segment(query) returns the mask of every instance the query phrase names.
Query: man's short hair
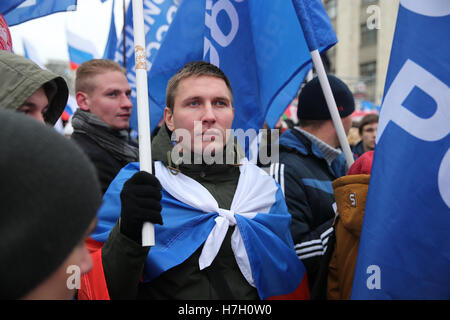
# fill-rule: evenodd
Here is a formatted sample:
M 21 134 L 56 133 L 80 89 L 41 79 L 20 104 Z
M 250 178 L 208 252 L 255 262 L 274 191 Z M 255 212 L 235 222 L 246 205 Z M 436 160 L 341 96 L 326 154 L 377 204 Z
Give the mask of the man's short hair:
M 306 127 L 308 127 L 312 129 L 319 129 L 321 126 L 329 120 L 311 120 L 299 119 L 298 122 L 299 126 L 303 128 Z
M 361 119 L 358 128 L 360 136 L 361 135 L 363 131 L 364 126 L 374 123 L 378 123 L 379 121 L 379 116 L 376 114 L 368 114 Z
M 216 66 L 210 63 L 202 61 L 196 61 L 187 63 L 169 80 L 166 91 L 166 106 L 173 112 L 175 98 L 180 81 L 186 78 L 191 77 L 209 76 L 219 78 L 224 80 L 230 92 L 232 101 L 231 102 L 233 105 L 233 95 L 231 85 L 229 80 L 222 70 Z
M 117 71 L 123 73 L 126 77 L 126 71 L 121 65 L 114 61 L 105 59 L 93 59 L 88 61 L 81 64 L 78 68 L 76 72 L 75 88 L 75 92 L 82 91 L 90 94 L 95 88 L 92 78 L 97 75 L 111 71 Z

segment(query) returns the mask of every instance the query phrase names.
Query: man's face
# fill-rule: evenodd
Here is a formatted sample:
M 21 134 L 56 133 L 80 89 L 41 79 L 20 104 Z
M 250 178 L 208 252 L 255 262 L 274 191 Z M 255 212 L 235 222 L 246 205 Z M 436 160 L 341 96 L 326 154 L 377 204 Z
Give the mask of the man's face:
M 45 123 L 44 119 L 44 115 L 47 110 L 49 103 L 48 99 L 43 88 L 41 87 L 22 104 L 17 110 L 22 113 L 24 113 L 33 118 L 43 123 Z
M 376 130 L 377 132 L 378 123 L 372 123 L 365 125 L 362 129 L 361 136 L 363 147 L 365 151 L 369 151 L 374 150 L 375 146 Z
M 197 153 L 206 149 L 216 151 L 223 150 L 228 138 L 226 130 L 231 128 L 234 116 L 234 109 L 232 105 L 232 98 L 231 93 L 224 80 L 216 77 L 208 76 L 198 76 L 185 78 L 181 80 L 178 86 L 174 102 L 173 112 L 166 107 L 164 114 L 164 118 L 167 126 L 172 131 L 179 129 L 187 130 L 190 135 L 190 141 L 182 141 L 181 144 L 184 150 L 191 150 Z
M 132 108 L 132 103 L 130 99 L 131 89 L 126 77 L 122 72 L 116 71 L 106 71 L 105 73 L 99 74 L 93 77 L 93 83 L 95 87 L 90 94 L 80 91 L 76 93 L 77 102 L 81 109 L 92 113 L 98 116 L 103 121 L 111 127 L 119 130 L 129 128 L 129 124 Z
M 68 300 L 72 299 L 76 293 L 76 287 L 81 276 L 91 270 L 93 266 L 93 262 L 85 243 L 86 238 L 93 232 L 97 224 L 97 217 L 91 223 L 84 236 L 82 239 L 56 271 L 55 271 L 46 279 L 30 292 L 21 299 L 30 300 Z

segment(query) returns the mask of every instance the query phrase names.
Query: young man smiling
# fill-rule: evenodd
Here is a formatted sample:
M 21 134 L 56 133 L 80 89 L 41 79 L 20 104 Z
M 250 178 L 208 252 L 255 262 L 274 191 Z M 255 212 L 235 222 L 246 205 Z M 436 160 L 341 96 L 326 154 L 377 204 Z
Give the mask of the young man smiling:
M 270 297 L 289 298 L 307 298 L 308 290 L 303 266 L 296 256 L 289 231 L 290 217 L 280 188 L 271 177 L 239 155 L 237 142 L 229 134 L 234 115 L 232 90 L 228 79 L 219 68 L 206 62 L 193 62 L 187 64 L 170 79 L 166 93 L 165 123 L 152 142 L 152 156 L 155 175 L 139 170 L 138 164 L 132 163 L 120 171 L 105 195 L 103 205 L 99 212 L 99 226 L 92 235 L 92 247 L 95 270 L 84 277 L 80 298 L 99 299 L 265 299 Z M 155 223 L 155 247 L 142 247 L 141 226 L 147 221 Z M 231 152 L 231 161 L 208 163 L 202 157 L 206 153 L 225 156 Z M 176 161 L 172 158 L 174 148 L 183 153 L 201 157 L 199 163 L 188 161 L 185 156 Z
M 132 103 L 130 99 L 131 89 L 126 76 L 126 71 L 116 62 L 104 59 L 93 59 L 82 64 L 77 70 L 75 87 L 76 91 L 76 99 L 79 106 L 72 119 L 72 124 L 74 131 L 71 138 L 79 144 L 93 162 L 97 170 L 98 176 L 104 193 L 113 179 L 124 165 L 138 160 L 138 143 L 129 134 L 128 130 L 132 107 Z

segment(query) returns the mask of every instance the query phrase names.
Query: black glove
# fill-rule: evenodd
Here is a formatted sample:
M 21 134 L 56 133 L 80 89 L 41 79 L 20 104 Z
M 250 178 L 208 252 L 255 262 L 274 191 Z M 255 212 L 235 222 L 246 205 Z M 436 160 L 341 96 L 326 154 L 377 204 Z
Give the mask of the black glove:
M 154 175 L 144 171 L 141 171 L 134 174 L 124 185 L 120 195 L 122 208 L 121 209 L 120 232 L 138 243 L 142 243 L 142 228 L 144 222 L 150 222 L 154 224 L 163 224 L 162 218 L 160 213 L 162 208 L 160 203 L 161 197 L 161 192 L 162 188 L 160 183 Z

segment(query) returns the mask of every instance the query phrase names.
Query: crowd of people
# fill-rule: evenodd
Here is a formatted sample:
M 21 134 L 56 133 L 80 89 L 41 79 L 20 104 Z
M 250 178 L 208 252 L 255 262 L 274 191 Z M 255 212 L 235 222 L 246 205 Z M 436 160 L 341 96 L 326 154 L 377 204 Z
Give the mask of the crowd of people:
M 68 88 L 63 78 L 41 68 L 22 56 L 0 50 L 0 130 L 2 148 L 0 189 L 2 193 L 0 227 L 5 237 L 0 246 L 0 253 L 8 263 L 1 264 L 1 299 L 234 299 L 245 300 L 268 299 L 349 299 L 365 202 L 352 203 L 350 193 L 363 199 L 367 191 L 378 119 L 375 114 L 363 118 L 358 126 L 361 142 L 353 147 L 356 162 L 348 169 L 318 78 L 314 78 L 301 89 L 298 98 L 298 123 L 285 131 L 276 142 L 280 160 L 264 170 L 246 159 L 236 139 L 228 133 L 235 115 L 232 86 L 227 77 L 217 66 L 201 61 L 188 63 L 168 81 L 162 125 L 152 138 L 152 173 L 139 170 L 139 143 L 128 134 L 132 106 L 130 98 L 131 90 L 124 69 L 114 61 L 96 58 L 80 65 L 76 74 L 76 100 L 79 107 L 72 117 L 73 133 L 69 139 L 51 128 L 63 112 L 68 96 Z M 355 101 L 347 85 L 337 77 L 328 75 L 345 132 L 351 128 Z M 155 246 L 142 246 L 142 227 L 147 221 L 155 225 Z M 74 267 L 74 284 L 70 285 L 68 267 Z

